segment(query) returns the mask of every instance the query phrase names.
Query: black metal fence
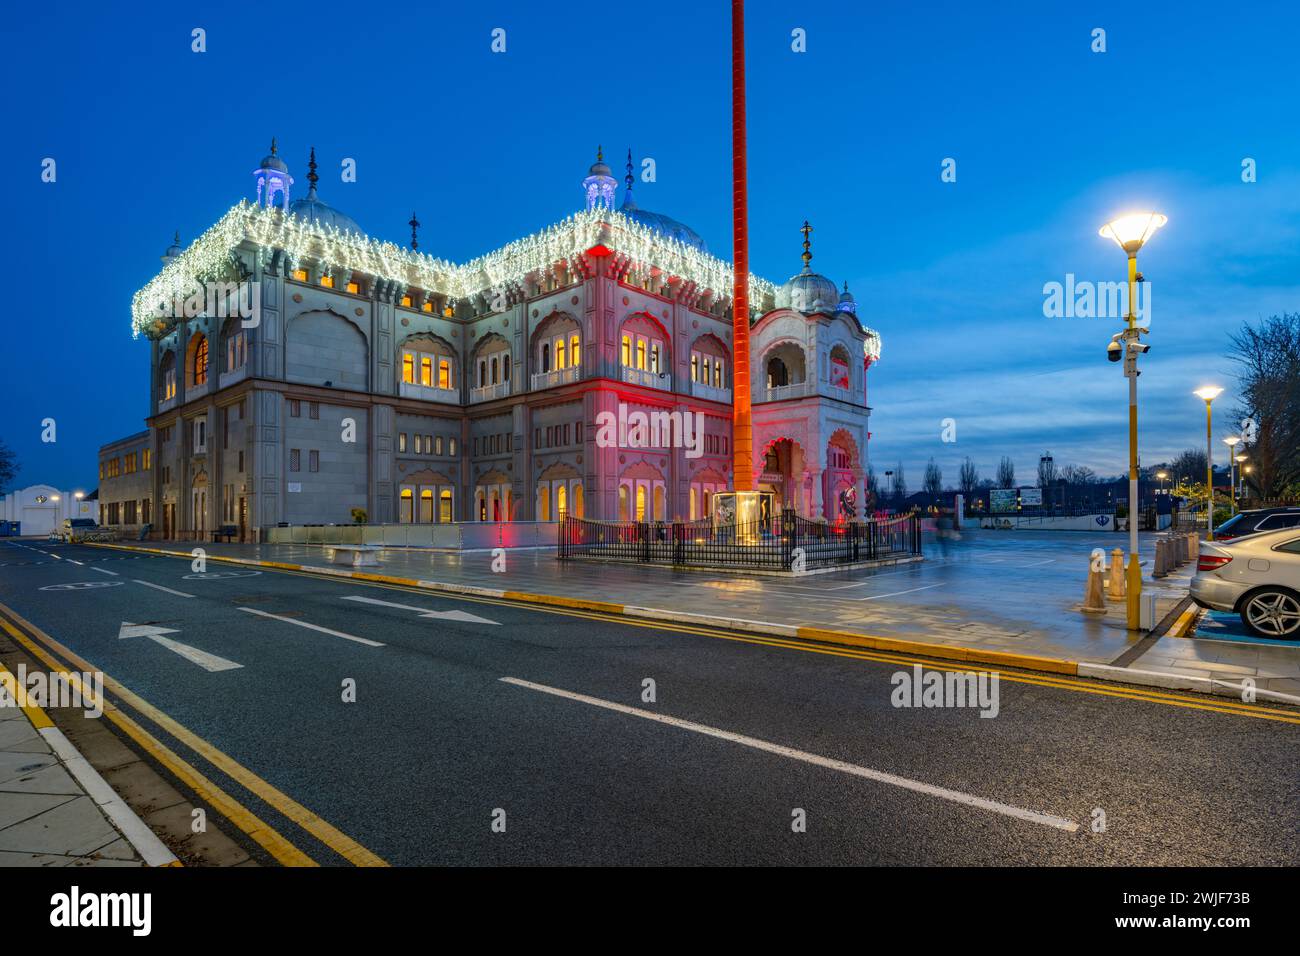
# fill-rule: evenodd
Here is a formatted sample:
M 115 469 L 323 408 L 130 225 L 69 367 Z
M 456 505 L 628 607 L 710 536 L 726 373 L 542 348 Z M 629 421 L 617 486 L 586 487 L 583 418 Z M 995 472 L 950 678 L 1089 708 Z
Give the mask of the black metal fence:
M 708 519 L 689 522 L 608 522 L 566 517 L 559 524 L 558 556 L 561 560 L 582 558 L 691 567 L 721 567 L 762 570 L 807 570 L 879 559 L 921 554 L 920 517 L 914 513 L 890 519 L 871 519 L 831 524 L 802 518 L 789 510 L 759 521 L 716 526 Z

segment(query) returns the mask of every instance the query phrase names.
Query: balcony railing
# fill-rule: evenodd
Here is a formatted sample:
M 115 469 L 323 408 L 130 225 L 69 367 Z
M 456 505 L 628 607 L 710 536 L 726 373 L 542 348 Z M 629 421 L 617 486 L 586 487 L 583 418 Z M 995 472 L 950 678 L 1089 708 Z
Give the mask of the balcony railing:
M 732 400 L 732 390 L 728 387 L 716 387 L 701 381 L 692 381 L 690 392 L 693 397 L 729 404 Z
M 787 385 L 766 388 L 763 394 L 763 401 L 775 401 L 803 397 L 809 394 L 810 382 L 800 382 Z
M 624 366 L 622 370 L 622 381 L 663 390 L 671 390 L 671 378 L 668 374 Z
M 470 392 L 470 402 L 474 403 L 487 401 L 505 397 L 510 394 L 510 383 L 505 381 L 500 383 L 472 388 Z
M 400 385 L 399 393 L 401 397 L 448 404 L 460 404 L 459 389 L 422 385 L 417 383 L 402 381 Z
M 242 365 L 237 368 L 232 370 L 220 372 L 218 378 L 218 387 L 221 389 L 228 387 L 246 378 L 248 370 L 246 365 Z
M 850 388 L 828 384 L 823 387 L 823 393 L 829 397 L 852 403 L 860 400 L 861 396 Z
M 532 378 L 532 390 L 538 390 L 550 388 L 579 381 L 581 377 L 581 370 L 579 366 L 569 368 L 533 373 Z

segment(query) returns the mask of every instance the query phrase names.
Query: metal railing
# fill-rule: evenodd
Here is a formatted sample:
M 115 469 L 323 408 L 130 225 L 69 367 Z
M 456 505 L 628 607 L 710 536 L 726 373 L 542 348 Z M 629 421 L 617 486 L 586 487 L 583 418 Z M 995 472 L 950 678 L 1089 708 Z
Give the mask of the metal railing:
M 686 522 L 606 522 L 567 517 L 560 522 L 558 557 L 562 560 L 589 558 L 611 561 L 689 567 L 714 567 L 765 570 L 804 570 L 921 554 L 920 521 L 915 513 L 890 519 L 829 523 L 800 517 L 791 510 L 758 521 L 715 526 L 709 519 Z

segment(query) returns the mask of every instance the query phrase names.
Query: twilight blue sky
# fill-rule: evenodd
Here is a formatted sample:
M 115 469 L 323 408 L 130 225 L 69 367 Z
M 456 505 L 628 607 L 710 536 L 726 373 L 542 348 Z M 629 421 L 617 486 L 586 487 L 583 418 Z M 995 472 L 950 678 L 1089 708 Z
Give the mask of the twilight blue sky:
M 874 462 L 879 472 L 903 460 L 913 489 L 932 454 L 951 483 L 965 454 L 988 476 L 1005 453 L 1028 479 L 1041 452 L 1111 474 L 1126 457 L 1126 383 L 1102 351 L 1118 320 L 1043 317 L 1044 282 L 1123 279 L 1123 254 L 1095 233 L 1113 213 L 1155 207 L 1171 219 L 1139 260 L 1153 290 L 1152 348 L 1142 373 L 1142 460 L 1150 464 L 1203 441 L 1203 407 L 1189 390 L 1209 380 L 1234 390 L 1225 336 L 1242 321 L 1300 308 L 1300 106 L 1294 64 L 1300 14 L 1293 3 L 1079 2 L 877 4 L 751 1 L 748 21 L 752 266 L 777 283 L 798 270 L 802 219 L 814 223 L 814 268 L 854 289 L 862 318 L 884 335 L 884 358 L 870 375 Z M 658 182 L 638 185 L 638 203 L 691 223 L 718 254 L 730 259 L 729 4 L 721 0 L 635 4 L 375 2 L 364 4 L 20 4 L 8 17 L 1 68 L 7 96 L 3 257 L 9 271 L 0 361 L 0 434 L 21 456 L 20 482 L 94 488 L 97 445 L 140 429 L 148 400 L 147 343 L 130 337 L 130 295 L 152 276 L 174 229 L 188 242 L 254 188 L 251 172 L 274 134 L 301 187 L 312 143 L 322 164 L 321 195 L 377 236 L 404 242 L 412 208 L 423 222 L 421 248 L 460 262 L 559 219 L 582 203 L 578 186 L 598 141 L 618 161 L 628 147 L 657 161 Z M 339 182 L 341 158 L 357 159 L 358 182 Z M 489 52 L 492 28 L 507 29 L 507 54 Z M 58 183 L 40 182 L 42 158 L 58 160 Z M 40 443 L 40 421 L 56 418 L 58 443 Z M 191 28 L 206 28 L 208 53 L 191 53 Z M 957 443 L 940 442 L 941 419 L 957 419 Z M 1258 183 L 1241 183 L 1244 157 L 1258 161 Z M 791 52 L 790 31 L 807 30 L 808 52 Z M 1107 53 L 1090 52 L 1094 27 L 1107 30 Z M 940 182 L 943 158 L 957 160 L 957 182 Z

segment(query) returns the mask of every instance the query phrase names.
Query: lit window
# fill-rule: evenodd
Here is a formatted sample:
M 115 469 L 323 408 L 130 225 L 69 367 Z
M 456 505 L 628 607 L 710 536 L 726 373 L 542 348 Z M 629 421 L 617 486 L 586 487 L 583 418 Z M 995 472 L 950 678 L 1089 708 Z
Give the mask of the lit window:
M 421 358 L 420 384 L 424 386 L 428 386 L 432 385 L 432 357 L 424 354 Z
M 194 354 L 194 362 L 193 377 L 195 386 L 207 383 L 208 359 L 208 349 L 206 336 L 199 335 Z
M 398 451 L 401 453 L 405 453 L 407 448 L 407 434 L 403 432 L 398 434 Z
M 402 380 L 406 383 L 414 383 L 414 355 L 408 351 L 403 354 L 403 363 Z
M 403 295 L 400 302 L 401 306 L 410 308 L 412 305 L 412 297 L 409 295 Z
M 359 294 L 359 284 L 355 282 L 348 282 L 346 285 L 346 291 L 351 294 Z
M 629 335 L 622 335 L 622 364 L 627 367 L 631 367 L 631 341 Z
M 558 371 L 566 368 L 567 351 L 565 341 L 562 336 L 555 341 L 555 366 Z
M 694 382 L 700 381 L 699 374 L 700 355 L 693 353 L 691 360 L 691 380 Z
M 428 313 L 432 313 L 434 309 L 432 301 L 431 300 L 425 302 L 422 307 L 422 311 Z
M 644 339 L 638 338 L 637 343 L 637 363 L 636 367 L 640 370 L 646 370 L 647 344 Z
M 292 278 L 297 281 L 304 282 L 308 281 L 308 275 L 306 269 L 297 269 L 292 271 Z
M 580 363 L 579 335 L 573 334 L 570 338 L 570 356 L 569 358 L 571 367 L 578 367 Z
M 322 275 L 320 279 L 320 285 L 327 288 L 334 288 L 335 284 L 333 277 L 328 275 Z
M 151 466 L 151 449 L 144 449 L 142 452 L 143 470 L 150 470 Z
M 451 389 L 450 363 L 447 359 L 439 359 L 438 387 L 442 389 Z

